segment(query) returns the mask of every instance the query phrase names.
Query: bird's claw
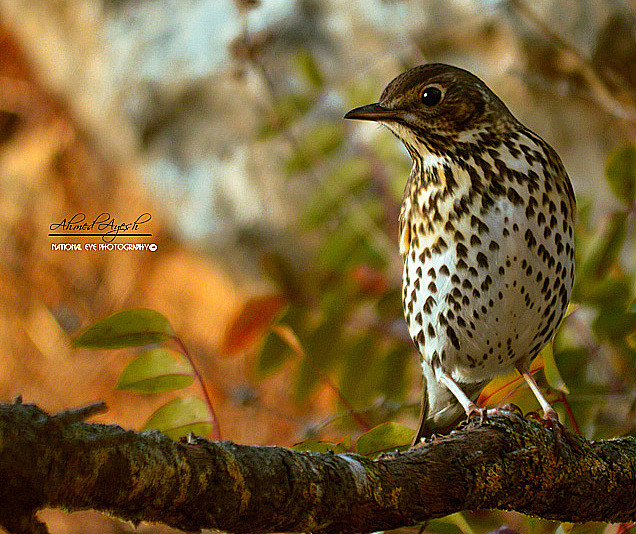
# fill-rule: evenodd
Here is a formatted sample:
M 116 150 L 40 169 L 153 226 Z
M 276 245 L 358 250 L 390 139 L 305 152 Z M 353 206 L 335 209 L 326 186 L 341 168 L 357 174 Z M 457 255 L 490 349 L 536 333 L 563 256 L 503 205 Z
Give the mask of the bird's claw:
M 501 407 L 501 411 L 511 414 L 520 415 L 518 416 L 523 417 L 523 412 L 520 407 L 512 403 L 508 403 Z
M 500 408 L 480 408 L 476 406 L 470 408 L 467 414 L 467 419 L 465 424 L 467 424 L 475 417 L 479 416 L 479 423 L 483 424 L 488 417 L 497 416 L 502 416 L 513 422 L 519 422 L 519 420 L 523 418 L 523 413 L 519 407 L 511 403 L 510 403 Z
M 551 409 L 546 411 L 542 417 L 536 412 L 525 413 L 525 418 L 537 421 L 543 426 L 552 431 L 554 438 L 554 448 L 557 458 L 562 456 L 563 451 L 562 446 L 565 442 L 575 451 L 580 451 L 581 447 L 577 437 L 570 432 L 567 428 L 562 425 L 555 410 Z M 513 422 L 519 422 L 524 416 L 522 410 L 516 405 L 509 403 L 500 408 L 481 408 L 475 405 L 469 407 L 467 411 L 467 419 L 457 427 L 460 429 L 469 424 L 477 417 L 479 417 L 479 424 L 482 425 L 488 417 L 496 416 L 502 416 Z
M 563 428 L 560 422 L 557 414 L 554 409 L 550 409 L 545 411 L 542 420 L 543 425 L 547 428 L 553 429 L 559 428 Z
M 486 414 L 485 415 L 486 410 L 482 408 L 479 408 L 477 405 L 473 404 L 466 410 L 467 419 L 466 417 L 466 424 L 470 423 L 473 418 L 478 417 L 480 418 L 480 424 L 483 424 Z
M 538 412 L 530 412 L 526 414 L 526 418 L 534 420 L 538 422 L 544 427 L 552 431 L 554 438 L 554 449 L 556 457 L 561 457 L 563 451 L 562 444 L 567 442 L 570 448 L 577 452 L 581 450 L 580 444 L 576 436 L 569 431 L 560 421 L 558 415 L 554 409 L 545 410 L 543 417 L 539 416 Z

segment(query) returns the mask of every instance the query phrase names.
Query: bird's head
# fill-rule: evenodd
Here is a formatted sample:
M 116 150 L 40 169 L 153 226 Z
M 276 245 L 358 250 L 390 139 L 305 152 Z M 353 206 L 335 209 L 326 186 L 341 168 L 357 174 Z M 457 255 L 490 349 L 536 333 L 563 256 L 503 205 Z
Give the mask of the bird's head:
M 495 134 L 516 129 L 518 123 L 500 99 L 477 77 L 463 69 L 443 64 L 426 64 L 411 69 L 396 77 L 384 90 L 378 102 L 353 109 L 344 116 L 348 119 L 368 120 L 378 122 L 388 127 L 405 145 L 409 152 L 441 154 L 459 142 L 470 142 L 472 137 L 483 132 Z

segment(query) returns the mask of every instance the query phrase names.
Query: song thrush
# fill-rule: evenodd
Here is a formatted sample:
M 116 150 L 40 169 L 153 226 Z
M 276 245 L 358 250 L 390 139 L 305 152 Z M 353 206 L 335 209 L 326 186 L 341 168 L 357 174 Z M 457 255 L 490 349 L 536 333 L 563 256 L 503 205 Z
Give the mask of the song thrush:
M 544 412 L 544 418 L 558 424 L 557 416 L 528 371 L 531 361 L 551 339 L 568 305 L 574 277 L 574 250 L 573 223 L 575 203 L 572 187 L 559 156 L 546 142 L 516 120 L 501 100 L 477 77 L 463 69 L 441 64 L 426 64 L 409 70 L 391 81 L 377 102 L 348 111 L 344 118 L 377 121 L 390 129 L 404 144 L 414 162 L 405 188 L 400 217 L 400 251 L 404 259 L 402 300 L 410 334 L 420 353 L 425 389 L 422 398 L 422 413 L 414 444 L 433 433 L 451 430 L 465 411 L 469 416 L 480 412 L 474 402 L 484 385 L 497 376 L 516 368 L 534 392 Z

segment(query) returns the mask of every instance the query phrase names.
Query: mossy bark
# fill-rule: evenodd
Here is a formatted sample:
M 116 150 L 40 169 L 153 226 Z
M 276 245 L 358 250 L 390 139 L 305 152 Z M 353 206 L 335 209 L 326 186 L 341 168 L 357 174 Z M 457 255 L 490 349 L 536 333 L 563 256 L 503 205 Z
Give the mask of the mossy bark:
M 353 454 L 307 453 L 276 447 L 258 447 L 195 439 L 179 444 L 156 432 L 131 432 L 112 425 L 88 424 L 79 420 L 90 413 L 90 408 L 51 416 L 32 405 L 0 405 L 0 524 L 13 533 L 47 532 L 35 518 L 35 512 L 42 507 L 57 507 L 69 510 L 97 509 L 134 522 L 160 522 L 189 532 L 209 527 L 236 533 L 285 532 L 370 532 L 407 525 L 467 509 L 492 508 L 515 510 L 536 516 L 564 521 L 631 521 L 636 519 L 636 438 L 627 438 L 590 442 L 570 435 L 555 442 L 555 434 L 535 422 L 515 417 L 494 416 L 405 453 L 372 460 Z

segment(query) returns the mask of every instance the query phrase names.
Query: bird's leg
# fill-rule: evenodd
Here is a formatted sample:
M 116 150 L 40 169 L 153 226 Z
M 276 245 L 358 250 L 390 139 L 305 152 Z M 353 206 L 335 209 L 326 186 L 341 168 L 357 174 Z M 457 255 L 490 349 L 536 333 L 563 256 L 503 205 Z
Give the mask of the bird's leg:
M 551 427 L 560 426 L 559 418 L 556 412 L 545 398 L 534 378 L 527 368 L 517 364 L 516 367 L 519 372 L 527 383 L 530 388 L 542 407 L 544 414 L 543 420 Z
M 451 376 L 447 373 L 444 373 L 438 378 L 453 394 L 464 409 L 468 418 L 470 418 L 476 415 L 480 415 L 483 417 L 483 412 L 464 392 Z
M 530 373 L 528 369 L 518 365 L 516 367 L 531 389 L 538 400 L 544 412 L 543 422 L 545 426 L 551 428 L 555 436 L 555 451 L 557 456 L 561 456 L 561 449 L 559 441 L 565 438 L 570 446 L 575 451 L 580 451 L 581 447 L 577 437 L 572 434 L 569 430 L 560 423 L 558 416 L 556 412 L 542 394 L 534 378 Z

